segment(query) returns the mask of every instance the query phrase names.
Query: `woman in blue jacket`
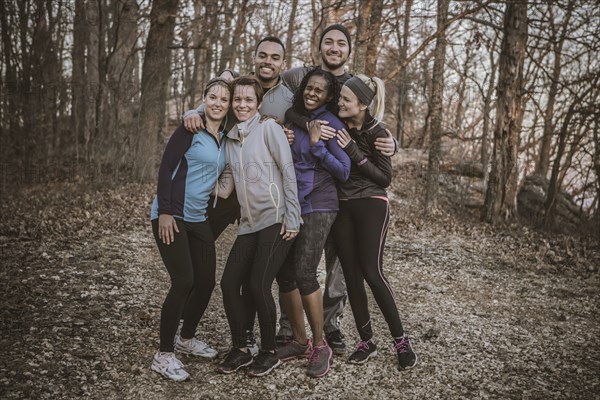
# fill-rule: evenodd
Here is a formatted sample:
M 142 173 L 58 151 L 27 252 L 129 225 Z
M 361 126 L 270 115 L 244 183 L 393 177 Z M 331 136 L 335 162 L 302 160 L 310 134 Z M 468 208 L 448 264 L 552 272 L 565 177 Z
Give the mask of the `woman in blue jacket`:
M 214 239 L 207 217 L 207 209 L 210 196 L 225 165 L 225 155 L 223 149 L 225 134 L 222 129 L 222 124 L 229 109 L 231 100 L 230 84 L 224 78 L 216 78 L 208 82 L 204 92 L 206 128 L 193 136 L 181 125 L 172 135 L 165 149 L 159 171 L 157 194 L 152 206 L 151 215 L 152 228 L 158 248 L 171 280 L 171 286 L 162 307 L 160 327 L 160 348 L 153 358 L 151 369 L 172 380 L 181 381 L 188 379 L 189 375 L 173 351 L 212 359 L 217 356 L 216 350 L 194 337 L 197 326 L 209 302 L 215 283 L 216 258 Z M 175 337 L 181 317 L 183 322 L 180 336 Z
M 296 92 L 291 110 L 310 118 L 309 127 L 293 125 L 295 139 L 291 146 L 297 182 L 301 213 L 304 223 L 295 244 L 278 276 L 279 289 L 283 307 L 292 325 L 293 340 L 277 350 L 277 356 L 284 361 L 306 356 L 310 357 L 306 373 L 311 377 L 322 377 L 330 370 L 332 351 L 323 336 L 323 303 L 321 290 L 317 278 L 317 268 L 331 227 L 339 210 L 336 182 L 342 182 L 348 179 L 350 171 L 350 159 L 335 140 L 324 141 L 320 139 L 320 121 L 326 121 L 335 129 L 343 129 L 344 125 L 335 115 L 337 111 L 338 88 L 335 76 L 329 72 L 319 69 L 314 69 L 305 76 Z M 306 312 L 312 332 L 312 343 L 307 337 L 305 328 L 303 311 Z

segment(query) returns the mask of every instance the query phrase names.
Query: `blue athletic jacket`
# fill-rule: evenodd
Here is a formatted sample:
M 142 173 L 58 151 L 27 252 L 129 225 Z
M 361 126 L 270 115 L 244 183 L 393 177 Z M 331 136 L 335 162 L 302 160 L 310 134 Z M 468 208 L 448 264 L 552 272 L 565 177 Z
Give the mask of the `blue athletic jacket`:
M 225 132 L 220 132 L 221 144 L 220 146 L 214 136 L 204 130 L 196 134 L 191 134 L 181 124 L 174 132 L 169 141 L 164 152 L 159 171 L 157 194 L 153 202 L 151 210 L 151 220 L 158 218 L 160 214 L 168 214 L 188 222 L 204 222 L 207 218 L 206 213 L 209 197 L 217 181 L 225 166 L 225 149 L 223 145 L 225 139 Z
M 298 189 L 298 194 L 302 215 L 317 211 L 338 211 L 339 207 L 336 185 L 336 181 L 343 182 L 348 179 L 351 167 L 351 161 L 347 154 L 338 144 L 335 138 L 326 141 L 320 140 L 312 147 L 310 143 L 310 137 L 305 128 L 293 125 L 295 137 L 291 147 L 295 170 Z M 310 120 L 318 119 L 329 121 L 329 125 L 339 131 L 346 126 L 336 117 L 323 106 L 311 112 Z

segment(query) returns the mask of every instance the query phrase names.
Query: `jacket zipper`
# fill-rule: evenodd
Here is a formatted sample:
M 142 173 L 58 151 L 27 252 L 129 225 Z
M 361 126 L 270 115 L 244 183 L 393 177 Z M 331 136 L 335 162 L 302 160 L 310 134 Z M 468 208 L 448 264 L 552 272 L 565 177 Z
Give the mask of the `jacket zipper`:
M 240 168 L 241 168 L 243 184 L 244 188 L 244 197 L 246 205 L 248 212 L 248 217 L 251 228 L 254 229 L 254 225 L 249 206 L 247 189 L 246 178 L 244 170 L 243 155 L 244 136 L 243 133 L 245 132 L 240 132 L 242 133 L 240 136 L 241 140 L 240 157 Z
M 216 169 L 216 187 L 215 198 L 213 204 L 213 208 L 216 208 L 217 202 L 218 201 L 219 187 L 218 178 L 219 180 L 219 174 L 220 158 L 222 146 L 218 144 L 218 153 Z

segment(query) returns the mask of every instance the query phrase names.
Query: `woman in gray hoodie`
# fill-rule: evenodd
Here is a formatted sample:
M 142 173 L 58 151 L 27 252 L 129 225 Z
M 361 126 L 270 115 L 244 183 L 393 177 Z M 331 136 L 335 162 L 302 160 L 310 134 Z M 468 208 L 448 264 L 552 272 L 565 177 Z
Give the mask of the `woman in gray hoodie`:
M 220 373 L 231 373 L 245 366 L 250 366 L 248 372 L 250 376 L 265 376 L 281 363 L 275 353 L 276 307 L 271 291 L 272 284 L 290 249 L 302 223 L 294 165 L 289 144 L 281 126 L 271 119 L 262 121 L 258 109 L 261 104 L 263 92 L 258 80 L 251 76 L 244 76 L 232 81 L 233 94 L 232 107 L 238 122 L 229 132 L 226 147 L 227 167 L 216 189 L 220 197 L 227 197 L 235 187 L 241 210 L 239 233 L 229 255 L 221 281 L 224 305 L 231 331 L 233 348 L 217 369 Z M 258 315 L 262 350 L 254 360 L 247 348 L 246 336 L 247 314 L 240 290 L 244 282 L 248 282 Z

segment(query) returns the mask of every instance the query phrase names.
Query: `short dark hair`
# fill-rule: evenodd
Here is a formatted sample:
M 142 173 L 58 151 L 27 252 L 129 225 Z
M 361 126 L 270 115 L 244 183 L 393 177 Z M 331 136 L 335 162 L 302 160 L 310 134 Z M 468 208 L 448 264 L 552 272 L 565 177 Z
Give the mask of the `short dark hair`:
M 337 115 L 339 108 L 337 104 L 338 102 L 340 92 L 340 88 L 334 75 L 330 72 L 317 67 L 305 75 L 295 92 L 292 105 L 293 109 L 303 115 L 309 116 L 309 112 L 305 108 L 303 93 L 308 83 L 309 79 L 313 76 L 319 76 L 325 79 L 327 83 L 327 95 L 332 97 L 326 104 L 326 108 L 333 114 Z
M 233 80 L 231 84 L 232 94 L 237 86 L 251 86 L 254 90 L 257 97 L 257 101 L 259 104 L 263 101 L 264 92 L 260 83 L 257 78 L 251 75 L 244 75 L 246 76 L 241 76 Z
M 259 47 L 261 43 L 266 42 L 273 42 L 278 44 L 282 47 L 283 51 L 283 55 L 285 59 L 285 54 L 286 52 L 285 47 L 283 43 L 278 37 L 272 36 L 267 36 L 263 38 L 257 43 L 257 44 L 255 48 L 255 56 Z

